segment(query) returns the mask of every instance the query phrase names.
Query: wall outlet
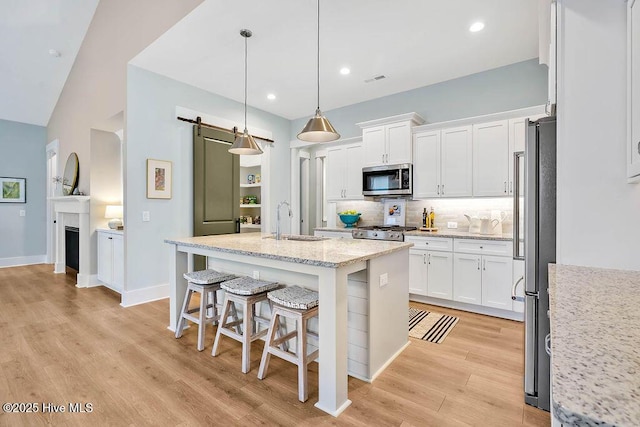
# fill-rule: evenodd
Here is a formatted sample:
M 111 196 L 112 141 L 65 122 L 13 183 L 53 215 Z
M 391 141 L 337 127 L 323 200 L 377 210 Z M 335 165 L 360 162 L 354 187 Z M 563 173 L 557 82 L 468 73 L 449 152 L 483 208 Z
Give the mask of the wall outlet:
M 253 273 L 253 279 L 258 280 L 260 280 L 260 272 L 256 270 L 254 270 Z
M 386 273 L 382 274 L 381 274 L 379 278 L 380 283 L 380 287 L 382 287 L 388 284 L 388 274 Z
M 447 228 L 452 229 L 457 229 L 458 227 L 458 223 L 456 222 L 447 222 Z
M 142 214 L 142 221 L 145 222 L 149 222 L 150 220 L 150 212 L 148 211 L 143 211 Z
M 25 217 L 26 215 L 26 210 L 20 210 L 19 212 L 19 216 L 21 217 Z

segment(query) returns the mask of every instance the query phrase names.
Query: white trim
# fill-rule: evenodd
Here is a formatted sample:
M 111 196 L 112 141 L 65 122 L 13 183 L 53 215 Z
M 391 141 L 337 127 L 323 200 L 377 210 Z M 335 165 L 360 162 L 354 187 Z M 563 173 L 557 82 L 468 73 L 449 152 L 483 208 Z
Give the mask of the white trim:
M 408 342 L 401 348 L 390 358 L 381 366 L 379 370 L 372 375 L 370 380 L 364 380 L 371 383 L 372 382 L 398 357 L 411 343 L 412 342 L 408 340 Z
M 27 265 L 44 264 L 48 262 L 46 262 L 47 254 L 37 255 L 17 257 L 0 258 L 0 268 L 4 268 L 11 267 Z
M 438 130 L 443 128 L 447 128 L 470 125 L 480 123 L 532 116 L 539 115 L 546 116 L 545 106 L 543 105 L 526 108 L 478 116 L 470 117 L 454 120 L 427 124 L 420 126 L 416 126 L 412 128 L 412 134 L 432 130 Z
M 97 274 L 86 275 L 82 275 L 78 273 L 77 278 L 76 288 L 89 288 L 102 286 L 102 283 L 97 280 Z
M 59 140 L 55 139 L 46 145 L 46 158 L 47 178 L 46 189 L 47 193 L 46 210 L 46 262 L 49 263 L 53 262 L 55 258 L 55 227 L 53 227 L 53 221 L 55 216 L 53 210 L 52 203 L 49 199 L 53 192 L 53 173 L 50 167 L 50 159 L 54 156 L 56 157 L 55 168 L 55 174 L 58 175 L 59 158 L 58 160 L 59 148 Z
M 401 122 L 411 121 L 415 125 L 422 125 L 426 123 L 425 119 L 418 114 L 414 112 L 408 113 L 382 118 L 357 123 L 355 124 L 361 128 L 366 128 L 374 126 L 386 125 Z
M 121 307 L 129 307 L 167 298 L 169 297 L 169 284 L 168 283 L 130 291 L 122 291 Z
M 505 310 L 482 306 L 481 305 L 469 304 L 451 300 L 447 300 L 412 294 L 410 294 L 409 301 L 413 301 L 438 306 L 470 312 L 522 322 L 524 321 L 524 313 L 517 312 L 509 310 Z
M 325 412 L 334 417 L 338 417 L 345 410 L 351 405 L 352 401 L 348 399 L 341 406 L 334 411 L 331 411 L 321 405 L 320 406 L 320 402 L 317 402 L 314 406 L 319 409 Z

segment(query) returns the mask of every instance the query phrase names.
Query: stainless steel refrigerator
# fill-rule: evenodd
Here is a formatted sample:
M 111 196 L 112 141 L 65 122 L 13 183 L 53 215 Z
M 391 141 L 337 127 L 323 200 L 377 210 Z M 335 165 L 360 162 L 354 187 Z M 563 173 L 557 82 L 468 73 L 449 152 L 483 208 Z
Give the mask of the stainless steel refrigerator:
M 549 348 L 550 330 L 548 311 L 549 307 L 548 282 L 548 263 L 555 263 L 556 255 L 556 117 L 546 117 L 533 122 L 527 121 L 525 151 L 514 154 L 514 259 L 525 261 L 524 277 L 520 284 L 524 283 L 525 327 L 525 360 L 524 397 L 527 404 L 549 411 L 550 405 L 550 352 Z M 514 299 L 519 299 L 513 292 Z

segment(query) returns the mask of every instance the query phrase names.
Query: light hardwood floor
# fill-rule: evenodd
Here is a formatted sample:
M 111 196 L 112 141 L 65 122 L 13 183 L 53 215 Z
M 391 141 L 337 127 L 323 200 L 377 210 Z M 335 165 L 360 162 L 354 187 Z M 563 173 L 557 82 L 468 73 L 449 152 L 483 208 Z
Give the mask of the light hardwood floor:
M 106 288 L 77 289 L 69 276 L 53 274 L 50 264 L 0 269 L 0 402 L 92 403 L 93 413 L 65 413 L 0 413 L 0 426 L 72 425 L 104 425 L 127 426 L 256 425 L 461 426 L 549 426 L 549 413 L 524 405 L 522 393 L 523 325 L 516 322 L 417 304 L 412 306 L 459 315 L 460 321 L 442 344 L 434 344 L 412 339 L 411 344 L 372 385 L 349 378 L 349 395 L 353 403 L 337 420 L 312 406 L 317 400 L 317 364 L 311 364 L 309 401 L 298 403 L 296 366 L 272 357 L 268 378 L 262 381 L 256 378 L 263 342 L 254 343 L 251 371 L 245 376 L 240 370 L 241 346 L 232 340 L 223 340 L 220 357 L 213 358 L 210 354 L 214 333 L 213 327 L 207 331 L 207 346 L 203 352 L 196 351 L 196 328 L 191 328 L 177 341 L 167 328 L 169 307 L 165 300 L 125 309 L 119 306 L 119 296 Z

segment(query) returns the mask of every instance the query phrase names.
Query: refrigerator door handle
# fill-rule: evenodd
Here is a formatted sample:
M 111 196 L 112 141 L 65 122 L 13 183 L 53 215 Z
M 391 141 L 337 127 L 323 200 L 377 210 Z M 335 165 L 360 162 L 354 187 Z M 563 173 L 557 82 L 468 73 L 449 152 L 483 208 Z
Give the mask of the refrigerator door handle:
M 536 343 L 537 337 L 536 311 L 537 299 L 529 296 L 525 298 L 525 385 L 525 393 L 531 395 L 535 395 L 537 391 L 536 377 L 537 365 L 537 347 Z
M 513 157 L 513 169 L 514 173 L 513 194 L 513 260 L 525 260 L 524 254 L 520 254 L 520 195 L 520 159 L 524 156 L 525 152 L 519 151 L 521 152 L 514 152 Z

